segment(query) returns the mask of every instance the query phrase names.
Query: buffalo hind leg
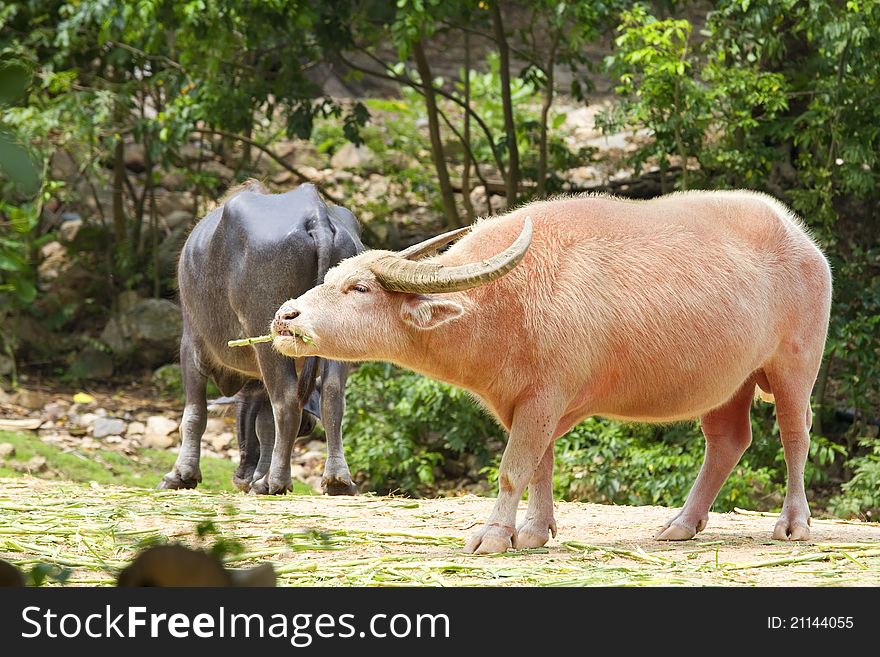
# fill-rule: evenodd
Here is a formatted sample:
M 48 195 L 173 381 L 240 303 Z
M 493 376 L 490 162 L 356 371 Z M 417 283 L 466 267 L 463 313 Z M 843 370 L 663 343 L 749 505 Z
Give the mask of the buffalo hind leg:
M 778 372 L 768 373 L 776 402 L 776 418 L 780 431 L 787 471 L 787 486 L 781 514 L 774 528 L 773 538 L 777 540 L 808 540 L 810 536 L 810 512 L 804 488 L 804 470 L 809 450 L 809 432 L 812 420 L 809 399 L 813 379 L 809 379 L 809 385 L 795 376 L 789 375 L 780 377 Z
M 207 419 L 207 405 L 206 394 L 207 378 L 198 365 L 190 339 L 185 334 L 181 343 L 180 358 L 185 397 L 185 406 L 180 428 L 181 444 L 176 461 L 171 471 L 165 475 L 158 485 L 158 489 L 180 489 L 195 488 L 202 479 L 199 463 L 200 455 L 201 439 L 206 427 Z
M 548 531 L 555 539 L 557 532 L 557 527 L 554 516 L 553 489 L 554 444 L 552 441 L 546 449 L 537 469 L 528 486 L 528 508 L 525 521 L 518 527 L 513 540 L 513 547 L 520 549 L 539 547 L 543 546 L 548 540 Z
M 258 351 L 258 361 L 268 395 L 274 420 L 274 445 L 272 449 L 268 472 L 253 483 L 252 492 L 259 494 L 282 494 L 290 491 L 292 487 L 291 472 L 291 458 L 292 448 L 301 424 L 302 406 L 297 397 L 297 379 L 293 360 L 267 349 Z M 264 437 L 259 430 L 260 417 L 258 416 L 258 434 L 261 444 L 261 463 L 263 460 Z M 264 404 L 264 408 L 270 405 Z
M 721 407 L 708 413 L 701 418 L 701 427 L 706 441 L 704 463 L 681 511 L 669 521 L 657 536 L 657 540 L 689 540 L 706 527 L 709 511 L 725 481 L 751 442 L 750 410 L 755 388 L 754 380 L 750 378 L 731 399 Z
M 344 393 L 348 370 L 347 363 L 322 359 L 321 388 L 321 414 L 327 442 L 327 455 L 321 483 L 324 493 L 330 495 L 356 495 L 357 488 L 353 481 L 345 458 L 341 433 L 341 426 L 345 404 Z
M 548 408 L 547 401 L 553 397 L 548 394 L 547 398 L 531 398 L 519 404 L 515 409 L 508 443 L 504 451 L 499 469 L 499 493 L 494 507 L 485 525 L 471 536 L 464 548 L 465 552 L 482 554 L 503 552 L 512 546 L 512 540 L 515 530 L 517 507 L 527 485 L 535 476 L 537 470 L 548 449 L 562 409 Z
M 275 443 L 275 422 L 273 410 L 267 394 L 264 389 L 261 394 L 260 405 L 255 420 L 255 431 L 259 446 L 259 459 L 251 479 L 251 492 L 258 494 L 268 494 L 265 478 L 270 469 Z M 262 480 L 262 484 L 256 484 Z
M 237 395 L 236 404 L 237 425 L 236 430 L 240 454 L 240 462 L 233 476 L 233 485 L 239 490 L 247 492 L 250 488 L 260 455 L 260 447 L 256 432 L 256 418 L 261 406 L 263 396 L 261 383 L 256 381 L 249 381 Z

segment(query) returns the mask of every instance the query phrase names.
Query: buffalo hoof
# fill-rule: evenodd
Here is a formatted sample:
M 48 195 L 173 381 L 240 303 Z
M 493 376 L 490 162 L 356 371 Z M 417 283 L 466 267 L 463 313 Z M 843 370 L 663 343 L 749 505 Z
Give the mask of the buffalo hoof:
M 775 526 L 773 534 L 773 540 L 805 541 L 810 539 L 810 520 L 809 516 L 793 514 L 788 514 L 783 512 Z
M 555 538 L 557 533 L 557 527 L 555 522 L 552 518 L 548 521 L 532 520 L 528 520 L 518 528 L 513 537 L 513 547 L 517 549 L 524 549 L 541 547 L 546 544 L 549 538 L 548 532 Z
M 246 478 L 242 478 L 236 475 L 234 475 L 232 479 L 233 486 L 238 490 L 245 493 L 249 492 L 251 488 L 252 482 L 250 477 Z
M 257 495 L 280 495 L 288 493 L 292 490 L 292 483 L 289 477 L 286 481 L 280 480 L 274 480 L 268 474 L 253 482 L 250 487 L 250 493 Z
M 680 541 L 693 539 L 696 535 L 704 529 L 708 520 L 708 516 L 694 520 L 690 520 L 680 514 L 667 523 L 661 531 L 655 536 L 655 540 L 668 541 Z
M 187 477 L 182 476 L 174 469 L 165 475 L 157 486 L 157 489 L 162 490 L 195 489 L 201 481 L 201 474 L 199 470 L 195 470 L 195 476 Z
M 352 496 L 357 494 L 357 487 L 349 478 L 348 480 L 335 476 L 322 478 L 321 486 L 324 494 L 333 496 L 344 495 Z
M 492 524 L 485 526 L 473 534 L 466 544 L 464 550 L 465 553 L 484 554 L 503 553 L 512 547 L 512 537 L 514 532 L 512 527 L 503 527 L 499 525 Z

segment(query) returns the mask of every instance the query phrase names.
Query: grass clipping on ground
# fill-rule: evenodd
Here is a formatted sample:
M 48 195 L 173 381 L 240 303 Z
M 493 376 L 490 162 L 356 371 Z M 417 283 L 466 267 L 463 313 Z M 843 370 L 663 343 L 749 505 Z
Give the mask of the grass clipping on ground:
M 26 571 L 41 563 L 70 569 L 67 585 L 109 585 L 143 545 L 177 541 L 196 548 L 208 548 L 220 541 L 235 549 L 224 549 L 226 565 L 245 568 L 267 561 L 274 563 L 280 585 L 377 586 L 429 586 L 514 585 L 544 586 L 641 585 L 829 585 L 880 584 L 880 530 L 872 525 L 864 540 L 842 543 L 790 544 L 758 541 L 749 536 L 726 540 L 691 541 L 675 544 L 632 540 L 633 530 L 603 526 L 622 538 L 599 541 L 568 540 L 543 548 L 482 557 L 460 553 L 466 536 L 488 511 L 492 501 L 475 497 L 426 500 L 369 497 L 339 498 L 298 496 L 259 497 L 219 492 L 164 491 L 20 478 L 0 479 L 0 556 Z M 564 516 L 606 508 L 617 514 L 621 508 L 559 503 Z M 566 533 L 574 538 L 585 533 L 570 527 Z

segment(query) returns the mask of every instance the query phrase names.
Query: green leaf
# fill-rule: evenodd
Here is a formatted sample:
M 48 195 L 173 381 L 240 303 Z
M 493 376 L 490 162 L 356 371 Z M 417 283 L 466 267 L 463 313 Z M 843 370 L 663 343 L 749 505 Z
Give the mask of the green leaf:
M 24 94 L 31 82 L 32 76 L 31 70 L 22 62 L 9 62 L 0 65 L 0 104 L 11 104 L 17 102 Z
M 26 149 L 9 133 L 0 128 L 0 173 L 17 186 L 24 195 L 32 196 L 39 191 L 41 184 L 40 174 Z

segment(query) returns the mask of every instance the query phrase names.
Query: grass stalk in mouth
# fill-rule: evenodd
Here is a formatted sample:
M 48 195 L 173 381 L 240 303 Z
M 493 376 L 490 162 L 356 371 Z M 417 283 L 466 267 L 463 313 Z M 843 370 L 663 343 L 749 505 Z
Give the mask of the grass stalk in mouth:
M 250 346 L 255 344 L 272 342 L 276 336 L 272 334 L 253 337 L 248 337 L 241 339 L 229 340 L 227 344 L 230 347 L 237 347 Z M 298 332 L 294 332 L 292 337 L 296 337 L 306 344 L 312 344 L 315 342 L 308 335 Z

